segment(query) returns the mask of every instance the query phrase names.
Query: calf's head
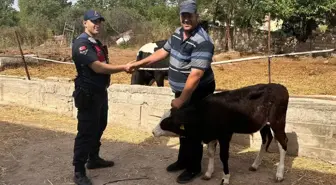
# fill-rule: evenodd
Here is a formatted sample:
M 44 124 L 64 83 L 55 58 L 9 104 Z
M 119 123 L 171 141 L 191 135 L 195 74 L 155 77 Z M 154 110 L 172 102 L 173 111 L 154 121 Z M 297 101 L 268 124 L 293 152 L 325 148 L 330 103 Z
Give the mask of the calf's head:
M 184 127 L 191 123 L 191 124 L 197 121 L 196 114 L 196 110 L 192 107 L 187 107 L 189 108 L 179 109 L 173 109 L 173 108 L 163 114 L 159 123 L 153 130 L 152 132 L 155 137 L 163 136 L 176 137 L 180 135 L 184 132 Z

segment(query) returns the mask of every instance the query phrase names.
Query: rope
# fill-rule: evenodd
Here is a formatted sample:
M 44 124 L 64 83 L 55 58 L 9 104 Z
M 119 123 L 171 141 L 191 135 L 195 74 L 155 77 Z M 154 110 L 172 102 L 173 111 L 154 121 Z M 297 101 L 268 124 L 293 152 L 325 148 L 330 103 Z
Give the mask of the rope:
M 250 60 L 254 60 L 268 58 L 268 56 L 257 56 L 255 57 L 243 58 L 239 59 L 235 59 L 224 61 L 216 62 L 212 62 L 211 65 L 218 65 L 227 63 L 240 62 Z
M 22 58 L 22 56 L 20 55 L 0 55 L 0 58 L 4 57 L 8 58 L 6 57 L 11 58 Z M 33 57 L 37 55 L 32 54 L 28 54 L 26 55 L 22 55 L 25 57 Z
M 168 68 L 140 68 L 136 70 L 142 70 L 155 71 L 166 71 L 170 69 Z
M 270 57 L 271 58 L 276 57 L 291 56 L 296 55 L 300 55 L 314 53 L 318 53 L 331 52 L 336 51 L 336 49 L 329 49 L 327 50 L 319 50 L 304 52 L 291 53 L 285 54 L 274 55 L 266 56 L 261 56 L 251 57 L 236 59 L 229 60 L 216 62 L 212 62 L 211 65 L 218 65 L 230 63 L 237 62 L 239 62 L 251 60 L 265 59 Z M 137 70 L 141 70 L 158 71 L 164 71 L 170 69 L 168 68 L 140 68 Z
M 335 49 L 319 50 L 304 52 L 292 53 L 284 54 L 276 55 L 272 55 L 270 56 L 277 57 L 289 56 L 296 55 L 300 55 L 307 54 L 318 53 L 331 52 L 336 51 L 336 47 Z
M 317 53 L 323 53 L 336 51 L 336 49 L 328 49 L 326 50 L 319 50 L 304 52 L 291 53 L 275 55 L 265 56 L 258 56 L 245 58 L 235 59 L 223 61 L 216 62 L 212 62 L 211 65 L 218 65 L 236 62 L 239 62 L 251 60 L 255 60 L 268 58 L 279 57 L 289 56 L 298 55 L 310 54 Z M 74 65 L 74 63 L 68 62 L 63 62 L 50 59 L 34 57 L 33 55 L 26 55 L 26 57 L 35 58 L 33 59 L 49 61 L 51 62 L 65 64 L 69 64 Z M 140 68 L 137 70 L 159 71 L 166 71 L 170 68 Z M 128 63 L 135 62 L 136 61 L 132 61 Z
M 50 59 L 43 58 L 33 57 L 29 57 L 31 58 L 39 60 L 43 60 L 52 62 L 57 63 L 65 64 L 69 64 L 73 65 L 74 63 L 67 62 L 63 62 Z

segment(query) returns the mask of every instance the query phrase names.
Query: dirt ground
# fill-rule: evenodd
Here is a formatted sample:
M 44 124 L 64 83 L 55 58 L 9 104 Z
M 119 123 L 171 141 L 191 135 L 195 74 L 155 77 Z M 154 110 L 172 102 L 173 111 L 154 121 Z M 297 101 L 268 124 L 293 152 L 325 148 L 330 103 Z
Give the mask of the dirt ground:
M 336 75 L 336 57 L 330 57 L 326 58 L 322 57 L 310 57 L 303 56 L 299 57 L 291 57 L 273 58 L 271 65 L 271 82 L 280 83 L 287 87 L 291 95 L 336 95 L 336 85 L 334 78 Z M 268 83 L 268 66 L 267 59 L 261 59 L 236 63 L 219 65 L 213 66 L 216 80 L 217 89 L 233 89 L 257 83 Z M 28 68 L 31 78 L 44 78 L 53 76 L 74 79 L 76 74 L 74 65 L 58 64 L 47 62 L 43 62 L 39 64 L 30 64 Z M 37 54 L 39 57 L 71 62 L 71 50 L 68 48 L 50 48 L 40 47 L 33 50 L 24 50 L 24 54 Z M 137 48 L 122 49 L 118 48 L 109 48 L 109 57 L 112 64 L 124 64 L 135 60 L 136 56 Z M 254 56 L 257 55 L 243 54 L 234 52 L 232 53 L 218 53 L 214 56 L 215 61 L 221 61 L 231 59 Z M 5 67 L 0 73 L 0 75 L 13 75 L 26 76 L 23 65 L 19 66 L 15 66 Z M 117 73 L 112 76 L 111 83 L 126 84 L 130 84 L 131 79 L 131 75 L 126 73 Z M 10 50 L 4 50 L 0 51 L 0 55 L 11 54 L 21 54 L 15 49 Z M 169 86 L 166 80 L 164 85 Z
M 0 185 L 17 185 L 21 184 L 28 185 L 62 185 L 73 184 L 71 179 L 73 170 L 71 163 L 73 151 L 73 143 L 76 131 L 76 120 L 73 118 L 21 107 L 0 105 Z M 178 145 L 176 138 L 153 138 L 150 133 L 136 131 L 122 126 L 110 123 L 103 136 L 102 157 L 114 160 L 116 165 L 111 168 L 96 170 L 89 170 L 88 174 L 93 180 L 95 185 L 111 184 L 126 185 L 171 185 L 176 184 L 175 179 L 179 173 L 167 173 L 164 168 L 176 159 Z M 286 156 L 285 179 L 282 183 L 274 183 L 274 176 L 279 159 L 279 155 L 270 153 L 266 155 L 259 170 L 255 172 L 247 171 L 257 154 L 256 151 L 246 149 L 232 144 L 230 150 L 230 158 L 229 162 L 231 174 L 231 185 L 238 185 L 248 184 L 257 185 L 270 184 L 293 185 L 336 185 L 336 166 L 313 159 L 290 156 Z M 217 148 L 214 177 L 209 181 L 204 181 L 199 178 L 188 184 L 199 185 L 208 185 L 219 184 L 222 174 L 220 161 Z M 203 163 L 203 172 L 205 171 L 208 157 L 204 152 Z

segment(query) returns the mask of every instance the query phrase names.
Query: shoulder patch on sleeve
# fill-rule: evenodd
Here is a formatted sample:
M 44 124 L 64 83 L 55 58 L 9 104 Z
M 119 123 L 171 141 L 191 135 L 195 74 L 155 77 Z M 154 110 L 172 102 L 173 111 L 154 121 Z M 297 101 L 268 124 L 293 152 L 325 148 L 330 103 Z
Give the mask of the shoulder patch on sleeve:
M 79 53 L 82 54 L 86 55 L 88 51 L 88 48 L 84 45 L 82 46 L 80 46 L 79 49 Z

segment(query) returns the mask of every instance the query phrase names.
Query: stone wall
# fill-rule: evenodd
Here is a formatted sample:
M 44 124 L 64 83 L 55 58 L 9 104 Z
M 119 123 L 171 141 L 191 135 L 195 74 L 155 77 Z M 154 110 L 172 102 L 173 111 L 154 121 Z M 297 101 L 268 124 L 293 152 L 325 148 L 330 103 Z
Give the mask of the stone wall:
M 291 97 L 287 115 L 287 123 L 286 132 L 289 139 L 288 152 L 291 155 L 318 158 L 336 164 L 336 101 L 335 97 L 328 97 L 329 100 L 320 99 L 321 97 L 312 98 L 302 97 Z M 151 87 L 135 85 L 124 85 L 114 84 L 108 89 L 109 97 L 109 122 L 122 125 L 134 129 L 139 129 L 150 132 L 157 123 L 164 111 L 170 108 L 170 103 L 174 96 L 170 89 L 166 87 Z M 8 104 L 15 104 L 43 110 L 71 116 L 76 117 L 76 112 L 71 95 L 73 91 L 73 83 L 69 80 L 63 79 L 50 78 L 46 80 L 32 79 L 30 81 L 24 78 L 4 76 L 0 76 L 0 102 Z M 259 133 L 255 133 L 253 136 L 236 134 L 233 139 L 233 142 L 255 148 L 259 148 L 261 142 Z M 277 152 L 279 151 L 274 141 L 271 147 L 271 151 Z
M 109 99 L 109 122 L 119 123 L 129 127 L 141 129 L 148 131 L 158 122 L 160 117 L 166 109 L 169 109 L 171 101 L 174 96 L 170 89 L 166 87 L 162 88 L 154 87 L 146 87 L 138 85 L 124 85 L 114 84 L 108 89 Z M 76 109 L 73 102 L 72 93 L 74 89 L 73 84 L 70 80 L 50 77 L 45 80 L 36 79 L 28 80 L 24 77 L 8 76 L 0 75 L 0 102 L 8 104 L 15 104 L 57 113 L 60 114 L 76 117 Z
M 0 101 L 7 103 L 16 104 L 48 111 L 54 112 L 71 116 L 73 115 L 73 104 L 71 96 L 73 89 L 73 85 L 67 80 L 60 80 L 56 78 L 48 78 L 46 81 L 37 79 L 28 80 L 24 77 L 6 76 L 0 76 Z
M 114 84 L 109 89 L 109 120 L 118 123 L 123 124 L 130 127 L 142 129 L 150 132 L 153 127 L 157 124 L 164 111 L 170 108 L 170 103 L 174 96 L 170 89 L 165 87 L 161 88 L 157 87 L 146 87 L 138 85 L 122 85 Z

